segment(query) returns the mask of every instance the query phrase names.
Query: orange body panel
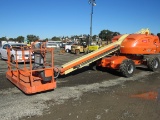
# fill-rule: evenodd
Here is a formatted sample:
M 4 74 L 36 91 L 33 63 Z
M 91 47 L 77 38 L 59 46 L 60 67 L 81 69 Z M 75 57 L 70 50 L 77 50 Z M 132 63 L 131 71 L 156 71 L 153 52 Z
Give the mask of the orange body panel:
M 102 61 L 98 63 L 98 67 L 99 66 L 115 69 L 118 69 L 120 64 L 121 64 L 123 60 L 127 59 L 127 57 L 125 56 L 113 56 L 111 57 L 104 58 L 101 60 Z
M 97 66 L 105 67 L 115 69 L 119 69 L 119 67 L 123 60 L 128 59 L 132 59 L 135 65 L 146 64 L 143 60 L 142 62 L 142 57 L 141 56 L 137 56 L 131 55 L 133 56 L 129 55 L 122 55 L 120 56 L 113 56 L 104 58 L 100 61 L 97 63 Z
M 160 51 L 160 46 L 159 48 L 160 44 L 159 41 L 158 36 L 151 35 L 139 34 L 132 34 L 127 37 L 126 38 L 121 44 L 120 49 L 120 53 L 127 54 L 152 54 L 159 53 Z

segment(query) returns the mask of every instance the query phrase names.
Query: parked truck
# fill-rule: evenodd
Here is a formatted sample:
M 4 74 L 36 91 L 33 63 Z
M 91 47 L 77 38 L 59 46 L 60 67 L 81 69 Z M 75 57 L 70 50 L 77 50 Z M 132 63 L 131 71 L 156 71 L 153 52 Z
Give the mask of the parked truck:
M 71 48 L 73 44 L 74 45 L 76 44 L 73 42 L 67 42 L 64 47 L 66 53 L 67 51 L 67 53 L 71 52 Z

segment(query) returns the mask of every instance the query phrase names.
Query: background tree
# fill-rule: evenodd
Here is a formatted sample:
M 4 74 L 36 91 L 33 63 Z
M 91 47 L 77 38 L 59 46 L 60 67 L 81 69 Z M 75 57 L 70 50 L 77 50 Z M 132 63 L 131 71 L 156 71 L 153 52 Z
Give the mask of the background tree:
M 113 37 L 121 34 L 118 32 L 114 32 L 113 35 Z
M 109 30 L 102 30 L 99 34 L 99 38 L 103 39 L 102 40 L 107 42 L 108 45 L 109 42 L 109 40 L 110 42 L 113 36 L 113 32 Z
M 9 38 L 9 41 L 15 41 L 16 43 L 16 39 L 14 38 Z
M 33 35 L 27 35 L 27 39 L 29 40 L 29 44 L 31 44 L 31 42 L 33 42 L 40 39 L 38 38 L 40 37 Z
M 111 40 L 113 37 L 113 33 L 115 33 L 109 30 L 107 30 L 106 37 L 107 44 L 112 41 Z
M 106 40 L 105 39 L 107 35 L 107 30 L 102 30 L 99 34 L 99 38 L 101 38 L 102 40 Z
M 115 32 L 108 30 L 102 30 L 99 34 L 99 38 L 100 38 L 105 41 L 106 41 L 108 45 L 108 43 L 112 41 L 110 40 L 115 36 L 120 35 L 120 33 L 119 32 Z
M 3 38 L 0 38 L 1 41 L 7 41 L 7 38 L 5 37 L 1 37 Z
M 44 40 L 44 41 L 48 41 L 50 39 L 47 38 L 45 39 Z
M 24 42 L 24 37 L 23 36 L 19 36 L 16 38 L 16 42 L 17 41 L 20 43 Z
M 55 36 L 50 39 L 53 41 L 60 41 L 60 38 Z
M 92 39 L 94 40 L 92 41 L 96 41 L 97 35 L 93 35 Z

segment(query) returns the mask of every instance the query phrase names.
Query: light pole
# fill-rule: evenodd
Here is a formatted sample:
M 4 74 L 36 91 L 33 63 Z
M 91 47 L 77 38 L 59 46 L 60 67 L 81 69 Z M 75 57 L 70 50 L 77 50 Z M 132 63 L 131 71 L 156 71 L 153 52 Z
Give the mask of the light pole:
M 96 6 L 96 4 L 95 0 L 89 0 L 89 4 L 91 4 L 91 13 L 90 26 L 90 35 L 88 44 L 89 46 L 92 42 L 92 20 L 93 10 L 93 6 Z

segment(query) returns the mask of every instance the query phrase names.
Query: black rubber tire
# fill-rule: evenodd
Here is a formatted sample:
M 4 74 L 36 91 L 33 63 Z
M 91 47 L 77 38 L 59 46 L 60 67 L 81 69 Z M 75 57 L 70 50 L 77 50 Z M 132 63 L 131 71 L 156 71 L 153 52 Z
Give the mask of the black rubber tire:
M 119 70 L 122 75 L 128 78 L 133 76 L 133 74 L 135 70 L 135 65 L 133 61 L 129 59 L 125 59 L 127 60 L 123 60 L 123 61 L 120 65 Z
M 14 64 L 15 64 L 15 60 L 13 54 L 11 57 L 11 63 Z
M 66 49 L 66 53 L 69 53 L 69 49 Z
M 157 71 L 160 67 L 160 63 L 158 58 L 156 57 L 150 57 L 147 62 L 148 69 L 154 72 L 155 71 Z
M 75 51 L 76 55 L 79 55 L 80 54 L 80 50 L 76 49 Z

